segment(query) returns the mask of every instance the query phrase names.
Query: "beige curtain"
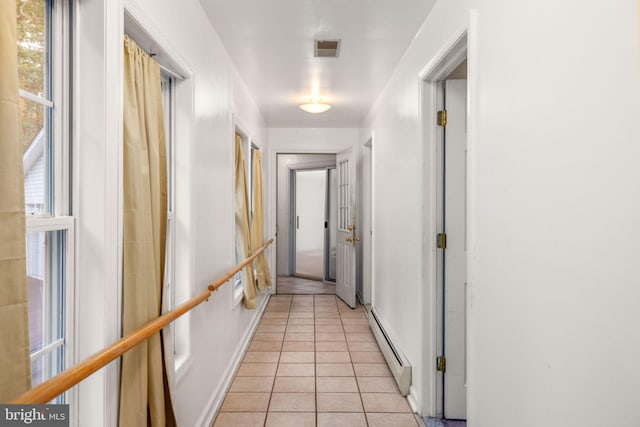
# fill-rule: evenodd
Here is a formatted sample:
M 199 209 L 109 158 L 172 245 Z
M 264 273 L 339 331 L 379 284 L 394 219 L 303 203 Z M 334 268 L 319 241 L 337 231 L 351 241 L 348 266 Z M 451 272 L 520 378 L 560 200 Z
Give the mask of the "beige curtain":
M 0 372 L 0 403 L 6 403 L 28 390 L 30 386 L 30 353 L 26 272 L 26 261 L 24 189 L 22 150 L 19 138 L 19 98 L 16 5 L 15 0 L 2 0 L 0 4 L 0 208 L 0 326 Z
M 167 174 L 160 74 L 159 65 L 131 40 L 125 36 L 124 49 L 124 172 L 123 212 L 124 220 L 123 306 L 123 334 L 128 333 L 160 315 L 165 255 L 167 212 Z M 128 427 L 176 425 L 168 391 L 168 383 L 163 361 L 163 353 L 160 333 L 156 333 L 146 341 L 125 354 L 122 359 L 120 408 L 120 427 Z
M 250 211 L 245 160 L 242 145 L 242 137 L 236 133 L 235 144 L 235 211 L 236 233 L 236 246 L 241 249 L 240 256 L 243 259 L 252 254 L 250 226 Z M 246 308 L 253 309 L 256 307 L 256 299 L 258 292 L 254 276 L 254 263 L 249 263 L 243 270 L 243 279 L 242 279 L 244 294 L 243 302 Z
M 263 191 L 262 168 L 262 156 L 260 150 L 253 150 L 253 156 L 254 204 L 251 234 L 254 248 L 258 248 L 263 244 L 264 228 L 264 210 Z M 260 290 L 272 285 L 271 276 L 265 253 L 263 251 L 256 259 L 257 284 Z

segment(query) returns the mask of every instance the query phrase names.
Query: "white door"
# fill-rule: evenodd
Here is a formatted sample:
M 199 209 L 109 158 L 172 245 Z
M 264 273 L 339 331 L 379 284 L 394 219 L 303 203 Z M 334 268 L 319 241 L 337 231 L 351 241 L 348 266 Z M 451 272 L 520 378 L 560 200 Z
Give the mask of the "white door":
M 444 414 L 446 419 L 466 419 L 466 309 L 465 305 L 467 276 L 466 247 L 466 159 L 467 150 L 466 119 L 466 80 L 446 80 L 445 85 L 445 106 L 447 113 L 444 144 L 444 228 L 446 235 L 446 248 L 444 252 L 444 354 L 446 358 L 446 369 L 444 375 Z
M 359 239 L 355 221 L 356 216 L 355 201 L 356 182 L 355 159 L 353 150 L 349 149 L 337 155 L 338 228 L 337 233 L 337 262 L 336 295 L 352 308 L 356 307 L 356 246 Z

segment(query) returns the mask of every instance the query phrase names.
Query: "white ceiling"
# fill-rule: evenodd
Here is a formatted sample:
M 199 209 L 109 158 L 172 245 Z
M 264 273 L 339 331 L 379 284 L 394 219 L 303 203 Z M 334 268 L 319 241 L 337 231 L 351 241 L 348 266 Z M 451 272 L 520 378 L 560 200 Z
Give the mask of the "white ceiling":
M 199 0 L 220 36 L 241 76 L 246 83 L 270 127 L 358 127 L 387 81 L 436 0 Z M 339 58 L 314 58 L 314 39 L 337 39 L 342 39 Z M 326 113 L 315 115 L 301 111 L 297 106 L 308 100 L 316 86 L 321 98 L 332 104 L 333 108 Z

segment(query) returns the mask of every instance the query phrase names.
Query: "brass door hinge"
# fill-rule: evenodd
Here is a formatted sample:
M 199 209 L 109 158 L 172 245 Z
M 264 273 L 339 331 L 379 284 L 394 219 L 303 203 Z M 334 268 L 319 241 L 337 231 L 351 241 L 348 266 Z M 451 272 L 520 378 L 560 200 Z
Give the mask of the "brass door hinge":
M 444 373 L 446 372 L 446 360 L 445 356 L 440 356 L 438 357 L 437 358 L 437 371 Z
M 441 233 L 437 234 L 437 248 L 444 249 L 446 249 L 446 241 L 447 241 L 446 237 L 447 237 L 445 233 Z
M 437 122 L 438 126 L 443 126 L 444 128 L 447 124 L 447 110 L 437 111 Z

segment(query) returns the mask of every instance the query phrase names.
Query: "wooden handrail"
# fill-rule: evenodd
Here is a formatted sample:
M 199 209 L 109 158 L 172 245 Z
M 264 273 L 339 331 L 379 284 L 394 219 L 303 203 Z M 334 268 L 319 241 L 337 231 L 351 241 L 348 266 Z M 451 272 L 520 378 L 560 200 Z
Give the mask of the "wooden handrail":
M 213 292 L 229 280 L 238 272 L 252 261 L 272 243 L 272 238 L 257 249 L 254 253 L 223 276 L 208 286 L 206 290 L 187 302 L 147 323 L 136 330 L 128 334 L 102 351 L 31 389 L 10 403 L 15 404 L 45 404 L 77 384 L 98 370 L 119 357 L 132 348 L 144 341 L 167 325 L 209 298 Z

